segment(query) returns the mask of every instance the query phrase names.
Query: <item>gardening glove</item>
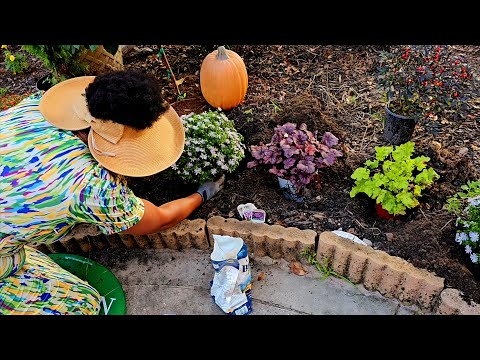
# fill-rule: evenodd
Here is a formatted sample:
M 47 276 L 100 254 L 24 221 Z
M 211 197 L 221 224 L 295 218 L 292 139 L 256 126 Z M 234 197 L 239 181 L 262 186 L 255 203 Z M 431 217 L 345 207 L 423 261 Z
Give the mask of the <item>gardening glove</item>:
M 222 189 L 224 185 L 225 175 L 223 175 L 218 179 L 219 180 L 206 182 L 201 185 L 200 186 L 196 192 L 200 194 L 202 197 L 202 204 L 204 203 L 213 197 Z

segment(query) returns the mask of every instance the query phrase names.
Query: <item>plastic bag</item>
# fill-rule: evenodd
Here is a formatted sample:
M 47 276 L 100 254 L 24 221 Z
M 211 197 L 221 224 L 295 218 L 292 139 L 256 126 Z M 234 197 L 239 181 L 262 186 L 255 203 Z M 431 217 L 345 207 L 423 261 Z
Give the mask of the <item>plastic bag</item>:
M 251 272 L 249 264 L 248 249 L 242 238 L 227 236 L 213 235 L 214 241 L 214 248 L 211 254 L 211 262 L 215 272 L 213 280 L 211 283 L 211 295 L 215 303 L 226 313 L 230 315 L 246 315 L 252 312 L 251 287 Z

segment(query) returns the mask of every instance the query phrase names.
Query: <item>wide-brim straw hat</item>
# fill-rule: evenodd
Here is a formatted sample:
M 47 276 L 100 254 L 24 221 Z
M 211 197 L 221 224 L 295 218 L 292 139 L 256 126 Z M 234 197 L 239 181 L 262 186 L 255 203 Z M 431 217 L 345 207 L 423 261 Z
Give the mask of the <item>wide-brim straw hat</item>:
M 94 80 L 95 76 L 83 76 L 69 79 L 55 85 L 45 92 L 39 103 L 40 111 L 47 121 L 58 128 L 72 131 L 90 128 L 88 136 L 88 145 L 91 153 L 98 163 L 107 169 L 118 174 L 134 177 L 149 176 L 164 170 L 177 161 L 183 152 L 185 139 L 185 133 L 181 120 L 171 105 L 153 124 L 150 128 L 139 130 L 107 120 L 97 119 L 91 116 L 87 104 L 85 94 L 85 88 Z

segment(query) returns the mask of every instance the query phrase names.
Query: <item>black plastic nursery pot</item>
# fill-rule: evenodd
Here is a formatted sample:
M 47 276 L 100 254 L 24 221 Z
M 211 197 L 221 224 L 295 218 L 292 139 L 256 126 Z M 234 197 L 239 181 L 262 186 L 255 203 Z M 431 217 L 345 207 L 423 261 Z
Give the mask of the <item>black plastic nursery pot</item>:
M 39 79 L 37 80 L 36 84 L 36 88 L 39 90 L 46 91 L 52 87 L 52 83 L 49 81 L 52 75 L 51 73 L 47 73 Z
M 388 107 L 388 105 L 385 105 L 386 118 L 384 126 L 384 139 L 389 143 L 395 145 L 399 145 L 409 141 L 412 137 L 414 132 L 417 121 L 415 118 L 399 115 L 392 112 Z

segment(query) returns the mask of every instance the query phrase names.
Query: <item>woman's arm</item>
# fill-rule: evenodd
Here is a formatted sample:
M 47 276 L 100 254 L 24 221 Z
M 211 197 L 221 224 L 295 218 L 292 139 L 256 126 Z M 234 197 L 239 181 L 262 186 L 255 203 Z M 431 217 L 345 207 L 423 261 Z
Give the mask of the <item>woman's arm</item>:
M 215 182 L 208 182 L 200 186 L 197 192 L 189 196 L 171 201 L 160 206 L 156 206 L 148 200 L 142 199 L 145 206 L 144 214 L 142 218 L 137 224 L 122 232 L 123 233 L 135 235 L 145 235 L 158 232 L 174 226 L 186 218 L 204 202 L 210 199 L 219 191 L 223 188 L 224 176 Z

